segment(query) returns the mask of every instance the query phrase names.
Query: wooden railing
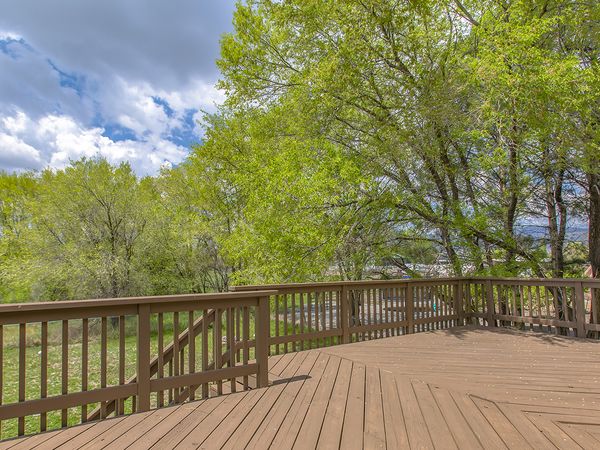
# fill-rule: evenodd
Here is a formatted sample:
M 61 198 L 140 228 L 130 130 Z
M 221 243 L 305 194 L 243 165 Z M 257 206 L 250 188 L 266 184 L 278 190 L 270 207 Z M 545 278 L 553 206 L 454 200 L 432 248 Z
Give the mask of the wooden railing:
M 243 286 L 231 288 L 237 292 L 269 289 L 278 291 L 270 297 L 270 315 L 272 322 L 270 340 L 270 352 L 275 354 L 384 337 L 451 327 L 458 325 L 461 319 L 460 294 L 462 279 L 428 279 L 424 280 L 400 280 L 289 284 L 279 285 Z
M 214 386 L 217 393 L 222 393 L 224 383 L 230 383 L 230 391 L 249 388 L 249 377 L 254 376 L 256 386 L 266 386 L 268 382 L 268 299 L 272 291 L 193 295 L 0 305 L 0 422 L 4 438 L 84 422 L 90 419 L 141 411 L 181 401 L 209 397 L 209 386 Z
M 598 337 L 600 333 L 600 280 L 544 279 L 445 278 L 437 279 L 311 283 L 235 287 L 231 293 L 0 305 L 0 421 L 2 437 L 10 437 L 148 409 L 268 384 L 268 355 L 472 324 L 494 327 L 503 326 L 582 337 Z
M 509 326 L 538 331 L 572 336 L 598 338 L 600 331 L 600 280 L 586 279 L 550 279 L 488 278 L 486 279 L 467 279 L 464 283 L 463 304 L 466 318 L 469 322 L 491 326 Z

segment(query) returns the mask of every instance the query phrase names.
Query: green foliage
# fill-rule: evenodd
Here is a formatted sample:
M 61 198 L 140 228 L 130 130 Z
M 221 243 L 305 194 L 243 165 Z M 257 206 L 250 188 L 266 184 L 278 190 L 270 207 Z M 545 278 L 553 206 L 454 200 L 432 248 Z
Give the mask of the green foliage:
M 34 174 L 0 175 L 0 296 L 8 301 L 226 290 L 231 283 L 300 281 L 330 278 L 358 279 L 373 275 L 386 276 L 393 266 L 416 277 L 415 264 L 447 267 L 448 274 L 570 276 L 581 272 L 580 258 L 567 243 L 567 224 L 587 220 L 600 237 L 600 198 L 594 195 L 600 176 L 600 3 L 565 0 L 468 0 L 398 1 L 253 0 L 237 5 L 233 32 L 223 36 L 219 65 L 226 101 L 216 114 L 205 116 L 206 135 L 181 166 L 140 180 L 126 164 L 115 167 L 102 160 L 78 160 L 65 169 Z M 531 223 L 547 227 L 547 237 L 535 240 L 522 227 Z

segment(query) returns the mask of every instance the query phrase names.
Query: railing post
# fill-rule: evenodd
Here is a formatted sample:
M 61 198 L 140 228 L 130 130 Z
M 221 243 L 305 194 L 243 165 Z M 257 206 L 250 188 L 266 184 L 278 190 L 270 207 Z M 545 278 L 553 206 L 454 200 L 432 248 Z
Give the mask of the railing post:
M 137 360 L 137 383 L 138 387 L 137 398 L 138 411 L 148 411 L 150 408 L 150 304 L 138 304 L 138 330 L 137 351 L 138 355 Z
M 406 289 L 406 299 L 405 310 L 407 325 L 407 332 L 410 334 L 414 333 L 414 300 L 413 289 L 412 285 L 408 282 Z
M 342 343 L 345 344 L 350 343 L 349 320 L 349 316 L 348 293 L 346 284 L 342 284 L 340 291 L 340 320 L 342 331 Z
M 269 297 L 259 297 L 257 309 L 255 317 L 255 323 L 256 361 L 258 366 L 257 377 L 257 387 L 264 387 L 268 386 L 268 365 L 269 343 L 270 328 L 269 311 Z
M 582 281 L 575 284 L 575 306 L 574 310 L 575 318 L 577 326 L 577 337 L 583 338 L 586 337 L 585 322 L 585 316 L 586 312 L 585 309 L 584 290 Z
M 454 300 L 456 313 L 458 317 L 457 321 L 459 326 L 464 326 L 464 319 L 463 296 L 463 280 L 458 280 L 456 287 Z
M 487 325 L 490 327 L 495 327 L 496 325 L 494 315 L 495 317 L 495 312 L 493 292 L 493 286 L 492 282 L 489 278 L 486 282 L 486 295 L 487 317 Z

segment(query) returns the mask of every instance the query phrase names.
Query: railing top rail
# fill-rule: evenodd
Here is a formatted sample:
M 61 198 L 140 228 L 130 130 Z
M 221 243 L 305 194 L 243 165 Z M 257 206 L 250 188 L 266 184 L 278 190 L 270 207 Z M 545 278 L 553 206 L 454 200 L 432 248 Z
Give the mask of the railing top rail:
M 376 280 L 344 281 L 318 282 L 295 283 L 279 284 L 251 285 L 232 286 L 229 290 L 236 292 L 240 292 L 267 289 L 273 289 L 277 290 L 286 289 L 309 289 L 312 287 L 328 287 L 349 286 L 347 287 L 358 286 L 381 285 L 392 284 L 392 285 L 417 283 L 426 284 L 443 282 L 452 283 L 462 281 L 467 279 L 447 277 L 449 278 L 425 278 Z
M 58 310 L 67 310 L 87 308 L 104 308 L 116 306 L 120 306 L 137 305 L 191 302 L 224 302 L 266 296 L 270 296 L 276 294 L 277 290 L 254 290 L 250 291 L 227 292 L 219 293 L 170 295 L 158 296 L 132 297 L 101 299 L 72 300 L 68 301 L 40 302 L 22 303 L 4 304 L 0 305 L 0 314 L 4 313 Z
M 558 282 L 566 284 L 573 283 L 600 283 L 600 279 L 588 278 L 541 278 L 519 277 L 505 277 L 507 278 L 499 277 L 466 277 L 461 279 L 465 281 L 476 282 L 483 282 L 487 281 L 500 282 L 523 282 L 540 283 L 551 282 L 553 283 Z
M 500 283 L 504 282 L 508 283 L 541 284 L 545 283 L 569 285 L 579 283 L 584 283 L 587 285 L 598 285 L 600 288 L 600 279 L 582 278 L 523 278 L 513 277 L 509 278 L 495 277 L 445 277 L 443 278 L 423 278 L 380 280 L 342 281 L 318 282 L 278 284 L 250 285 L 232 286 L 229 290 L 236 292 L 256 291 L 265 289 L 286 290 L 294 289 L 299 290 L 308 290 L 312 288 L 320 288 L 346 286 L 351 288 L 352 286 L 391 285 L 425 284 L 440 283 L 473 282 L 475 283 L 491 281 L 495 283 Z

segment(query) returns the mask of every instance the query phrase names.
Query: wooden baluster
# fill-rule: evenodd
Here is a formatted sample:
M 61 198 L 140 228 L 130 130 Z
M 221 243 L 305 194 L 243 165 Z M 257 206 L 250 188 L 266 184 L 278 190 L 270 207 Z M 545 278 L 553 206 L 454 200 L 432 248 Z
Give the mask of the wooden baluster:
M 396 322 L 398 322 L 406 320 L 405 304 L 404 299 L 404 295 L 405 289 L 400 287 L 392 288 L 392 316 Z M 395 329 L 395 335 L 404 334 L 404 330 L 399 325 Z
M 214 365 L 215 369 L 222 369 L 222 310 L 217 308 L 215 312 L 214 333 L 213 339 L 214 343 Z M 222 387 L 223 385 L 222 380 L 218 380 L 216 384 L 217 384 L 217 391 L 218 395 L 222 395 L 223 392 Z
M 126 357 L 125 334 L 125 316 L 121 315 L 119 318 L 119 385 L 125 385 L 125 371 Z M 125 415 L 125 398 L 121 398 L 116 402 L 115 407 L 115 415 Z
M 255 319 L 256 361 L 258 366 L 257 375 L 257 387 L 259 388 L 268 386 L 268 347 L 270 322 L 269 317 L 269 297 L 259 297 Z
M 164 378 L 164 320 L 163 313 L 158 313 L 157 322 L 157 361 L 158 365 L 157 369 L 157 378 L 160 379 Z M 164 391 L 157 391 L 157 405 L 160 407 L 164 406 Z
M 102 316 L 101 321 L 101 351 L 100 370 L 101 388 L 105 388 L 107 385 L 107 318 Z M 106 418 L 107 414 L 106 406 L 106 402 L 101 402 L 100 405 L 101 410 L 100 415 L 101 418 Z
M 89 322 L 87 317 L 82 320 L 82 333 L 81 366 L 82 392 L 88 391 L 88 378 L 89 342 Z M 87 404 L 83 404 L 81 410 L 81 418 L 82 422 L 87 422 Z
M 327 293 L 326 291 L 322 291 L 320 295 L 321 299 L 321 330 L 326 332 L 327 328 Z M 322 342 L 323 347 L 327 346 L 327 338 L 323 337 Z
M 393 328 L 389 325 L 390 321 L 390 288 L 388 288 L 383 291 L 384 307 L 385 315 L 384 319 L 386 324 L 388 324 L 385 334 L 386 337 L 390 337 L 393 333 Z
M 174 373 L 173 376 L 180 376 L 180 356 L 179 333 L 179 312 L 174 312 L 173 315 L 173 347 L 172 345 L 173 350 L 172 354 L 173 354 L 172 364 Z M 180 402 L 180 388 L 175 386 L 173 394 L 173 400 L 176 404 Z
M 62 394 L 64 395 L 68 394 L 68 342 L 69 338 L 68 331 L 68 320 L 62 320 L 62 369 L 61 373 L 62 379 Z M 61 412 L 61 426 L 65 428 L 68 424 L 68 410 L 64 408 Z
M 314 328 L 314 332 L 318 333 L 320 330 L 320 325 L 319 327 L 320 319 L 320 294 L 317 290 L 314 293 L 314 319 L 315 323 Z M 315 345 L 317 349 L 320 345 L 320 340 L 318 337 L 315 341 Z
M 487 323 L 488 327 L 495 327 L 496 325 L 494 315 L 495 317 L 495 311 L 493 289 L 492 280 L 486 280 L 486 305 Z
M 556 320 L 560 320 L 560 309 L 558 301 L 558 294 L 557 289 L 556 287 L 552 287 L 552 292 L 554 311 L 554 317 L 552 317 Z M 560 327 L 556 325 L 555 329 L 555 333 L 558 334 L 560 333 Z
M 48 377 L 47 375 L 48 369 L 48 322 L 41 322 L 41 339 L 40 384 L 40 398 L 47 398 Z M 47 427 L 47 413 L 44 412 L 40 414 L 40 432 L 46 431 Z
M 204 372 L 208 370 L 209 352 L 209 346 L 208 323 L 209 319 L 208 310 L 204 309 L 202 313 L 203 320 L 202 323 L 202 371 Z M 209 397 L 209 386 L 207 382 L 202 385 L 202 397 L 205 399 Z
M 310 293 L 306 293 L 307 305 L 307 321 L 308 333 L 312 333 L 313 332 L 312 323 L 312 302 L 311 295 Z M 307 342 L 308 342 L 308 349 L 312 348 L 312 340 L 309 339 Z
M 586 337 L 585 322 L 585 315 L 586 315 L 583 282 L 577 282 L 575 286 L 574 311 L 575 316 L 577 337 L 582 338 Z
M 407 323 L 407 333 L 411 334 L 415 332 L 414 319 L 414 292 L 412 284 L 408 284 L 405 293 L 404 297 L 405 301 L 405 306 L 404 310 Z
M 150 410 L 150 304 L 140 304 L 138 307 L 138 331 L 137 352 L 138 356 L 137 361 L 137 382 L 138 386 L 137 401 L 137 410 L 142 412 Z
M 242 362 L 241 361 L 241 350 L 239 346 L 239 344 L 241 341 L 241 307 L 237 307 L 236 309 L 235 307 L 236 317 L 236 350 L 237 348 L 236 357 L 236 363 Z M 279 320 L 279 318 L 276 319 Z
M 337 307 L 338 325 L 342 331 L 342 343 L 346 344 L 351 342 L 351 335 L 349 330 L 351 309 L 349 304 L 349 300 L 348 291 L 346 285 L 342 284 L 339 292 L 338 299 L 338 309 Z
M 25 402 L 26 382 L 26 323 L 19 323 L 19 376 L 18 399 L 19 402 Z M 18 417 L 18 435 L 21 436 L 25 433 L 25 417 Z
M 247 365 L 249 361 L 249 342 L 250 338 L 249 333 L 250 318 L 249 309 L 246 305 L 243 309 L 243 320 L 242 339 L 244 343 L 243 352 L 243 366 Z M 244 390 L 248 390 L 248 376 L 244 376 L 243 379 Z M 287 343 L 285 346 L 287 352 Z M 287 317 L 287 314 L 283 317 Z M 287 311 L 287 308 L 284 310 Z
M 274 308 L 275 306 L 275 336 L 278 337 L 280 336 L 279 323 L 279 295 L 275 295 Z M 275 344 L 275 354 L 278 355 L 279 353 L 279 344 Z
M 227 308 L 227 337 L 229 353 L 229 360 L 228 367 L 235 367 L 235 347 L 234 324 L 234 313 L 233 308 Z M 234 376 L 230 381 L 231 392 L 235 393 L 237 391 L 236 386 L 236 379 Z
M 300 334 L 302 334 L 306 332 L 306 327 L 304 315 L 305 315 L 305 308 L 304 295 L 303 293 L 299 293 L 299 303 L 300 316 L 299 320 L 300 324 Z M 304 339 L 300 339 L 300 350 L 304 350 Z
M 378 310 L 378 314 L 376 314 L 376 324 L 383 324 L 383 297 L 382 299 L 383 289 L 381 288 L 374 290 L 375 296 L 374 294 L 375 300 L 376 310 Z M 380 329 L 378 333 L 378 337 L 380 338 L 384 337 L 384 330 Z
M 295 335 L 297 334 L 296 321 L 296 298 L 295 293 L 291 293 L 291 305 L 292 311 L 291 310 L 292 317 L 291 315 L 292 334 Z M 295 339 L 292 343 L 292 351 L 295 352 L 296 350 L 296 343 Z
M 373 324 L 372 309 L 371 289 L 367 288 L 366 290 L 365 288 L 366 294 L 366 305 L 367 323 L 369 326 Z M 368 331 L 368 340 L 372 339 L 372 333 L 370 329 Z
M 320 321 L 321 331 L 326 331 L 327 327 L 326 316 L 326 292 L 324 291 L 323 290 L 320 294 L 321 317 L 321 323 Z M 327 346 L 326 338 L 322 338 L 322 345 L 323 347 Z
M 282 297 L 284 304 L 283 303 L 284 319 L 283 317 L 284 336 L 288 337 L 288 316 L 289 312 L 288 307 L 288 294 L 283 294 Z M 287 342 L 285 342 L 283 346 L 283 352 L 286 353 L 288 352 L 289 346 Z M 244 313 L 247 312 L 245 308 Z
M 328 292 L 329 302 L 329 330 L 333 330 L 334 328 L 333 310 L 334 310 L 333 306 L 334 300 L 334 294 L 333 290 Z M 330 345 L 334 345 L 334 339 L 333 335 L 330 339 Z
M 195 356 L 196 352 L 195 345 L 194 322 L 194 310 L 188 312 L 188 373 L 196 373 L 196 367 Z M 191 401 L 195 400 L 195 393 L 197 386 L 193 385 L 189 385 L 189 400 Z

